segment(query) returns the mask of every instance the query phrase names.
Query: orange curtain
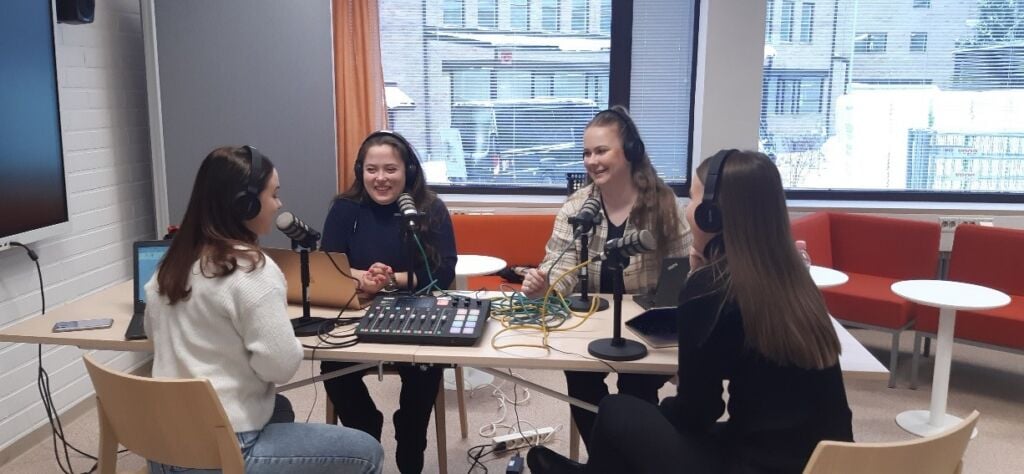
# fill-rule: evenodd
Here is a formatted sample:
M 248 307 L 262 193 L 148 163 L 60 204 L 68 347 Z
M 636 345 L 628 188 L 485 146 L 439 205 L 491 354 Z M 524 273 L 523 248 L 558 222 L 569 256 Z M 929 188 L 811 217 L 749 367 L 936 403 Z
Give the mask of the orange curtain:
M 334 36 L 338 177 L 339 192 L 348 188 L 354 180 L 353 170 L 359 146 L 369 133 L 386 127 L 386 109 L 380 47 L 379 18 L 377 0 L 333 0 L 333 26 Z

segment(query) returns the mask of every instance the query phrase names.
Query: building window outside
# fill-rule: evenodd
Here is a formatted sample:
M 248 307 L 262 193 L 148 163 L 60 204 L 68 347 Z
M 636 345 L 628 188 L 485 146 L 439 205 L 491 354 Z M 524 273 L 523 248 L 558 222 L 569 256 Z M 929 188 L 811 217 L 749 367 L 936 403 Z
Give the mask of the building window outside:
M 930 8 L 931 6 L 931 0 L 913 0 L 913 8 Z
M 765 42 L 769 44 L 772 43 L 772 36 L 774 29 L 774 14 L 775 4 L 774 0 L 767 0 L 766 15 Z
M 883 53 L 886 51 L 887 43 L 887 33 L 857 33 L 854 42 L 854 53 Z
M 816 113 L 821 111 L 821 93 L 823 82 L 821 78 L 780 78 L 775 78 L 775 113 L 779 115 L 794 115 Z
M 600 0 L 600 17 L 599 32 L 603 34 L 609 34 L 611 29 L 611 19 L 612 15 L 611 6 L 611 0 Z
M 491 74 L 489 69 L 479 68 L 473 68 L 454 71 L 452 75 L 452 101 L 456 102 L 480 100 L 489 100 L 491 96 L 490 78 Z
M 526 30 L 529 26 L 529 9 L 528 0 L 510 0 L 509 5 L 510 16 L 509 19 L 510 29 L 515 30 Z
M 554 97 L 554 76 L 550 73 L 535 73 L 533 76 L 533 97 Z
M 498 25 L 498 4 L 497 0 L 477 0 L 477 23 L 480 28 L 496 29 Z
M 785 42 L 793 42 L 793 37 L 795 10 L 795 2 L 791 0 L 783 0 L 780 22 L 780 41 Z
M 813 37 L 814 16 L 815 8 L 815 4 L 806 2 L 802 4 L 801 19 L 800 42 L 807 44 L 812 43 Z
M 548 32 L 559 32 L 559 19 L 560 16 L 559 7 L 560 0 L 542 0 L 541 9 L 541 29 Z
M 509 99 L 527 99 L 533 97 L 532 82 L 532 75 L 529 71 L 503 70 L 499 69 L 497 72 L 497 78 L 496 82 L 497 88 L 496 92 L 498 100 Z
M 460 27 L 464 26 L 464 0 L 444 0 L 443 7 L 443 24 L 446 26 L 453 26 Z
M 928 32 L 913 32 L 910 36 L 910 48 L 909 48 L 911 52 L 927 52 Z
M 573 32 L 584 33 L 588 32 L 589 16 L 589 0 L 572 0 L 571 17 L 571 28 Z

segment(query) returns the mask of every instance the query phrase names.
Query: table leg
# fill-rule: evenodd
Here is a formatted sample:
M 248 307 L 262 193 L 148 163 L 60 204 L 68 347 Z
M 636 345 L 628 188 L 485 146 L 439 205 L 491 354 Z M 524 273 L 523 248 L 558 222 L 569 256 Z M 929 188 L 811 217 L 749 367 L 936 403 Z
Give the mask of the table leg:
M 955 322 L 955 309 L 941 308 L 936 344 L 932 391 L 929 410 L 911 410 L 900 413 L 896 419 L 898 425 L 910 433 L 924 437 L 938 434 L 961 421 L 960 418 L 946 413 L 948 397 L 948 391 Z M 972 434 L 972 438 L 977 434 L 976 429 Z

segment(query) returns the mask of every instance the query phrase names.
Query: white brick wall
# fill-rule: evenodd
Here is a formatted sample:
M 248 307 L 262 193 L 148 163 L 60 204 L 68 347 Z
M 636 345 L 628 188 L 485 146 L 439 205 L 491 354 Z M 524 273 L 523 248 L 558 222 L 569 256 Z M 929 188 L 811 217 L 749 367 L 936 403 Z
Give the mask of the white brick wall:
M 47 307 L 51 308 L 131 278 L 131 245 L 134 240 L 153 238 L 154 218 L 148 128 L 144 58 L 139 3 L 131 0 L 105 0 L 96 4 L 96 21 L 89 25 L 58 25 L 56 31 L 58 75 L 65 160 L 72 232 L 29 245 L 40 255 Z M 0 449 L 47 422 L 35 384 L 37 373 L 37 347 L 32 345 L 0 343 Z M 37 315 L 41 306 L 35 267 L 20 248 L 0 252 L 0 327 Z M 61 411 L 93 393 L 81 359 L 82 351 L 74 347 L 43 346 L 43 364 L 49 373 L 53 398 Z M 99 359 L 119 369 L 127 369 L 141 363 L 146 355 L 98 351 Z

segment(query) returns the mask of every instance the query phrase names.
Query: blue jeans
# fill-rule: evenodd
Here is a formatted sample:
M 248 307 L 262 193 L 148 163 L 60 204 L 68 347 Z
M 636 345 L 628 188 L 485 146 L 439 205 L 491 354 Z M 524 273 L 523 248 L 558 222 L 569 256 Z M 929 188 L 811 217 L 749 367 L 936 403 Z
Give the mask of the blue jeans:
M 293 423 L 294 415 L 286 398 L 277 395 L 274 415 L 268 424 L 261 430 L 235 433 L 240 444 L 246 474 L 279 473 L 314 473 L 373 474 L 381 472 L 383 461 L 383 451 L 381 445 L 371 436 L 361 431 L 340 426 L 317 423 Z M 203 474 L 221 472 L 217 470 L 190 469 L 165 465 L 149 461 L 150 474 L 178 473 Z

